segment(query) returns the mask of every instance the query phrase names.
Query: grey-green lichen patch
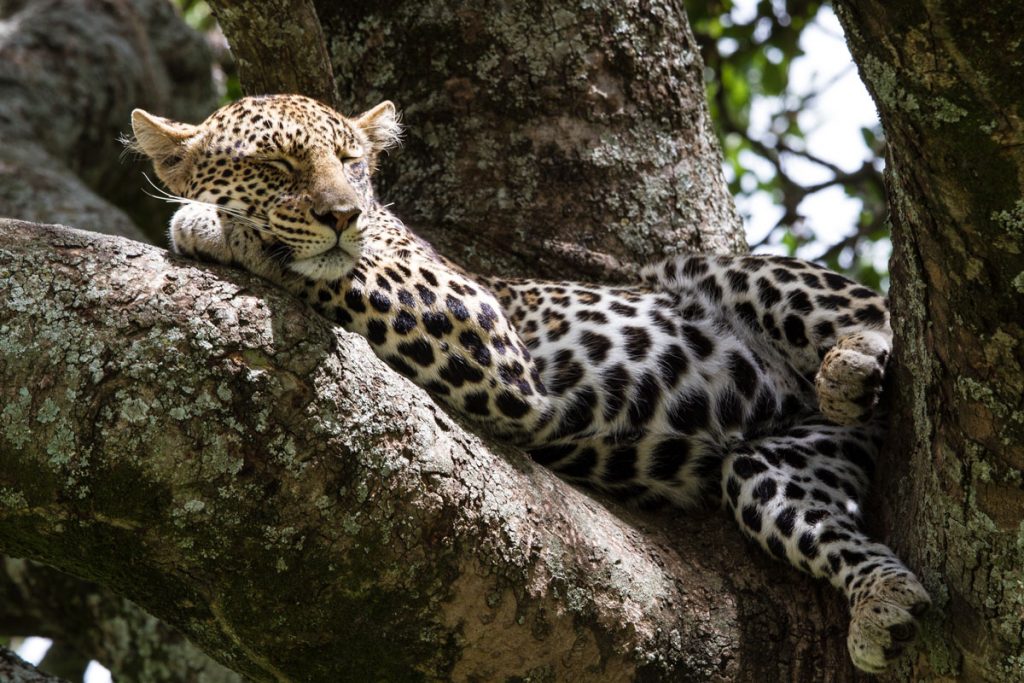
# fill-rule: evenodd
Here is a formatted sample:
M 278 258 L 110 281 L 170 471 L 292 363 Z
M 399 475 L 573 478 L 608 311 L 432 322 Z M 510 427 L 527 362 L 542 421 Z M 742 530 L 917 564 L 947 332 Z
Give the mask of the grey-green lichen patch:
M 32 431 L 30 425 L 31 394 L 27 387 L 20 387 L 17 391 L 17 397 L 6 405 L 0 413 L 0 420 L 3 424 L 2 429 L 7 440 L 16 448 L 20 448 L 26 445 L 32 437 Z
M 881 106 L 887 110 L 894 110 L 909 114 L 933 127 L 940 123 L 945 124 L 955 124 L 968 116 L 969 111 L 940 95 L 920 96 L 908 88 L 908 83 L 894 67 L 872 54 L 868 54 L 860 61 L 866 80 L 873 85 L 875 96 L 880 100 Z
M 13 488 L 4 486 L 0 488 L 0 506 L 12 512 L 17 512 L 28 507 L 27 500 L 22 492 Z
M 79 455 L 73 423 L 63 418 L 52 429 L 50 437 L 46 443 L 46 452 L 50 457 L 49 463 L 57 468 L 63 468 L 76 460 Z M 77 469 L 85 469 L 87 463 L 80 460 L 75 463 Z
M 1024 270 L 1016 275 L 1012 281 L 1012 285 L 1017 292 L 1024 294 Z
M 957 123 L 968 115 L 968 111 L 943 97 L 935 97 L 929 101 L 932 111 L 932 119 L 945 123 Z
M 54 421 L 60 413 L 59 405 L 48 396 L 44 400 L 42 405 L 36 415 L 36 420 L 42 424 L 48 424 Z
M 993 212 L 990 217 L 999 227 L 1003 231 L 1019 240 L 1024 238 L 1024 198 L 1016 202 L 1012 208 Z
M 989 386 L 983 383 L 969 377 L 962 376 L 956 379 L 956 384 L 957 390 L 963 395 L 973 400 L 978 401 L 984 404 L 999 416 L 1005 416 L 1006 407 L 997 398 L 995 394 Z
M 874 86 L 875 95 L 887 108 L 907 112 L 916 112 L 921 109 L 916 96 L 905 89 L 895 69 L 889 64 L 882 61 L 873 55 L 869 54 L 864 57 L 861 64 L 866 80 Z
M 119 401 L 121 406 L 120 417 L 128 423 L 137 424 L 146 422 L 149 415 L 149 405 L 145 400 L 140 397 L 128 397 L 125 392 L 118 392 L 115 396 Z

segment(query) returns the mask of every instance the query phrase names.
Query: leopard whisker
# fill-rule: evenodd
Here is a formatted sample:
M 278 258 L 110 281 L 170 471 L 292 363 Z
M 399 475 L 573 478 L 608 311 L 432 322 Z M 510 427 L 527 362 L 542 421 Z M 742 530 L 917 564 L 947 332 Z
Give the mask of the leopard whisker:
M 272 231 L 267 229 L 265 220 L 260 220 L 239 209 L 232 208 L 201 200 L 188 198 L 168 192 L 154 183 L 147 174 L 143 173 L 144 177 L 157 194 L 144 189 L 142 191 L 149 196 L 164 202 L 182 205 L 199 205 L 208 206 L 233 218 L 259 232 L 274 235 Z

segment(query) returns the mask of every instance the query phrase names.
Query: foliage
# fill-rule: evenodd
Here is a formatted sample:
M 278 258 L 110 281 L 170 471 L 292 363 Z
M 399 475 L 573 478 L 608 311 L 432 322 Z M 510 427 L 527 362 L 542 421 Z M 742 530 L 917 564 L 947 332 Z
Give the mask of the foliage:
M 828 3 L 816 0 L 738 2 L 734 0 L 687 0 L 687 10 L 705 62 L 709 106 L 721 141 L 731 192 L 740 200 L 766 192 L 783 211 L 772 231 L 752 246 L 756 248 L 774 244 L 792 255 L 814 256 L 828 265 L 878 289 L 887 286 L 887 270 L 875 255 L 876 248 L 888 252 L 885 193 L 881 172 L 884 144 L 879 124 L 860 129 L 867 150 L 861 166 L 850 172 L 808 150 L 806 127 L 800 114 L 830 87 L 827 82 L 809 91 L 796 92 L 789 77 L 793 62 L 804 54 L 800 39 L 821 11 L 829 11 Z M 822 226 L 811 223 L 801 206 L 805 199 L 830 187 L 839 187 L 861 203 L 859 216 L 840 241 L 813 250 L 800 248 L 821 240 Z M 818 183 L 797 182 L 790 170 L 794 160 L 811 164 L 826 172 L 828 177 Z M 757 131 L 752 124 L 752 110 L 759 105 L 770 110 L 768 125 Z
M 193 28 L 206 36 L 214 51 L 214 79 L 219 87 L 222 105 L 240 98 L 243 94 L 237 69 L 226 41 L 218 25 L 212 10 L 206 0 L 172 0 L 185 22 Z
M 215 29 L 216 27 L 216 21 L 208 4 L 203 0 L 173 0 L 185 21 L 196 30 L 205 33 Z

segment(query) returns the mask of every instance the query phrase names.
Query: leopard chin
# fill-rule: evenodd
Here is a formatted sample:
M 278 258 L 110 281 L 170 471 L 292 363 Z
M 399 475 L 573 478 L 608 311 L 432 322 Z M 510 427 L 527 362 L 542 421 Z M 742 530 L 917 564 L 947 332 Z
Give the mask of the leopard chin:
M 288 264 L 288 268 L 312 280 L 327 281 L 337 280 L 348 274 L 356 264 L 356 259 L 350 254 L 338 246 L 336 246 L 324 252 L 311 257 L 293 260 Z

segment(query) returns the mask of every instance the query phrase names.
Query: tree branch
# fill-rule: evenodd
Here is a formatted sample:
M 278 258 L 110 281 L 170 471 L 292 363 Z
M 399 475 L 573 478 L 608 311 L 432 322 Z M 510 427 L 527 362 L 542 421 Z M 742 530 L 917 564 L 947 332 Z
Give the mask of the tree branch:
M 516 453 L 493 449 L 461 428 L 420 390 L 379 363 L 363 340 L 330 326 L 281 292 L 239 272 L 178 261 L 150 246 L 63 229 L 5 221 L 0 226 L 0 465 L 0 547 L 107 585 L 180 630 L 211 655 L 253 680 L 485 679 L 549 672 L 554 679 L 651 680 L 764 680 L 786 669 L 793 680 L 850 679 L 840 597 L 751 550 L 724 516 L 696 519 L 664 514 L 645 517 L 597 502 Z
M 144 238 L 133 218 L 156 240 L 164 231 L 169 214 L 167 207 L 139 192 L 135 181 L 144 166 L 132 160 L 120 163 L 122 148 L 117 139 L 126 128 L 132 108 L 142 106 L 187 120 L 203 115 L 213 106 L 209 54 L 202 39 L 177 18 L 167 0 L 40 0 L 0 5 L 0 177 L 0 215 L 45 222 L 62 222 L 101 232 Z
M 1022 629 L 1024 545 L 1019 542 L 1024 516 L 1024 422 L 1021 411 L 1024 388 L 1024 327 L 1020 326 L 1024 285 L 1024 119 L 1021 115 L 1024 87 L 1019 70 L 1006 67 L 1024 62 L 1024 44 L 1019 40 L 1024 13 L 1019 2 L 1002 0 L 971 8 L 946 0 L 913 0 L 896 4 L 875 0 L 842 0 L 834 4 L 862 78 L 877 104 L 887 143 L 886 181 L 891 205 L 892 239 L 892 318 L 896 341 L 894 349 L 894 417 L 899 425 L 889 445 L 892 457 L 880 459 L 882 514 L 892 520 L 893 538 L 936 599 L 923 644 L 926 652 L 906 675 L 916 681 L 1024 680 L 1024 637 Z

